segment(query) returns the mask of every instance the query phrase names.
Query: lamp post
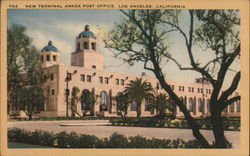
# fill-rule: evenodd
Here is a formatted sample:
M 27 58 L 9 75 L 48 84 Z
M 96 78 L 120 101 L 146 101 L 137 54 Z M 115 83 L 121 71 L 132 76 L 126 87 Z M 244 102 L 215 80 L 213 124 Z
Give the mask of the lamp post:
M 69 91 L 68 84 L 71 79 L 72 79 L 72 75 L 76 74 L 77 72 L 77 70 L 76 70 L 72 73 L 68 72 L 68 69 L 66 72 L 66 76 L 65 80 L 66 84 L 66 91 L 65 89 L 66 93 L 66 117 L 68 117 L 68 108 L 69 102 L 68 101 L 69 95 Z

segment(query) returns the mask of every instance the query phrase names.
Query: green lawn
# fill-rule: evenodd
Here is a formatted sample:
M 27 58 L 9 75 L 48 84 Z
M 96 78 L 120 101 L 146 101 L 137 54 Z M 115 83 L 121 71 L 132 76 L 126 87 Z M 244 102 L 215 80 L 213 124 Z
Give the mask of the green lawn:
M 21 143 L 19 143 L 8 141 L 8 148 L 54 148 L 52 147 L 44 146 L 36 145 Z

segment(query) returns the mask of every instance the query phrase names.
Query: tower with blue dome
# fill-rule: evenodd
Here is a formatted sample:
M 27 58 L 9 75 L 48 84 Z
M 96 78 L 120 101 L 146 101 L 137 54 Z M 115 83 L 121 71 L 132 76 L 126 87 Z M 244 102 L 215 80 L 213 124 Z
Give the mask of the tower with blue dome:
M 40 63 L 42 68 L 51 67 L 49 66 L 58 65 L 60 64 L 60 53 L 57 48 L 53 45 L 52 41 L 49 41 L 47 46 L 44 47 L 40 52 Z
M 77 35 L 75 43 L 75 51 L 71 53 L 71 64 L 72 66 L 76 66 L 83 67 L 89 69 L 94 69 L 103 70 L 103 65 L 104 67 L 103 60 L 103 55 L 102 53 L 98 51 L 98 44 L 97 39 L 95 35 L 90 29 L 89 25 L 86 25 L 83 31 Z

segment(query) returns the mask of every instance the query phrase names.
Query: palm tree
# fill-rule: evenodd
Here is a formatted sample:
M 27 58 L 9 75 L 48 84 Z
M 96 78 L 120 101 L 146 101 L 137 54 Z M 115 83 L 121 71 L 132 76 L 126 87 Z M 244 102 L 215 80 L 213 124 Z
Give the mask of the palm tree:
M 141 105 L 143 100 L 145 100 L 147 103 L 153 96 L 153 90 L 152 86 L 149 82 L 141 80 L 143 79 L 141 78 L 136 78 L 136 80 L 131 80 L 129 84 L 125 87 L 125 92 L 128 93 L 129 97 L 132 100 L 130 101 L 135 101 L 137 105 L 137 117 L 140 117 L 141 115 Z
M 71 96 L 72 94 L 71 99 L 71 116 L 74 117 L 75 117 L 75 113 L 76 114 L 80 115 L 77 113 L 77 103 L 79 102 L 80 98 L 79 94 L 80 90 L 79 88 L 74 86 L 72 90 Z
M 153 111 L 154 110 L 156 110 L 157 115 L 161 118 L 164 118 L 165 117 L 167 112 L 165 111 L 169 110 L 168 111 L 173 113 L 175 112 L 175 108 L 171 102 L 171 99 L 164 93 L 159 93 L 161 94 L 157 95 L 149 101 L 148 107 Z

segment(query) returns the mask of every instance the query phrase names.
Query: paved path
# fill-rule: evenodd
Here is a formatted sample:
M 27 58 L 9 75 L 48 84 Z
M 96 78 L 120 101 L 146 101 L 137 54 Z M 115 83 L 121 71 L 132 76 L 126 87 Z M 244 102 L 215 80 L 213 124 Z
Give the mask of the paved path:
M 191 129 L 184 129 L 162 128 L 156 128 L 136 127 L 132 127 L 112 126 L 108 125 L 108 121 L 104 120 L 84 120 L 82 121 L 27 121 L 9 122 L 7 127 L 11 128 L 13 127 L 22 128 L 27 130 L 31 130 L 39 129 L 54 132 L 59 132 L 64 131 L 71 132 L 75 132 L 79 134 L 85 134 L 94 135 L 101 138 L 108 137 L 112 134 L 116 132 L 123 135 L 128 136 L 133 136 L 140 135 L 144 137 L 151 138 L 155 137 L 156 138 L 175 139 L 179 138 L 185 140 L 190 140 L 194 139 Z M 228 140 L 233 143 L 233 147 L 240 147 L 240 131 L 226 131 L 225 134 Z M 211 143 L 214 139 L 213 135 L 210 130 L 201 130 L 201 132 Z M 65 126 L 59 126 L 63 124 Z

